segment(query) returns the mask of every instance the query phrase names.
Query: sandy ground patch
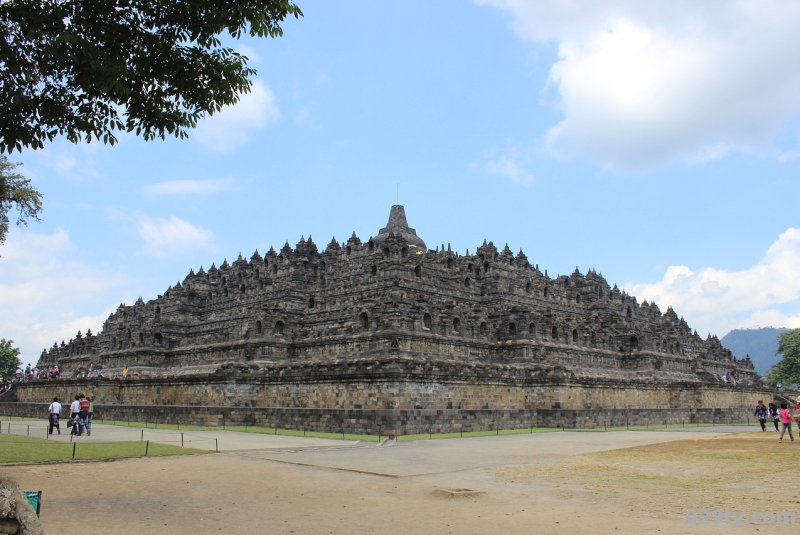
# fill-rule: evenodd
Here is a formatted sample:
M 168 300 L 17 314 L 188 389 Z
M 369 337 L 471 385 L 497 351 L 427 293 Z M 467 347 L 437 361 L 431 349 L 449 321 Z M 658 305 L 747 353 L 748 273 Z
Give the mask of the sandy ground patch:
M 432 533 L 436 534 L 581 533 L 729 533 L 734 527 L 688 525 L 684 515 L 686 507 L 727 507 L 750 512 L 777 508 L 799 512 L 796 474 L 800 468 L 800 444 L 778 444 L 774 434 L 751 433 L 675 441 L 690 434 L 608 433 L 550 434 L 433 441 L 378 448 L 375 444 L 343 448 L 308 444 L 309 448 L 251 450 L 193 457 L 136 459 L 99 463 L 4 467 L 24 488 L 44 490 L 42 519 L 47 533 L 81 534 L 190 533 Z M 797 533 L 796 526 L 760 526 L 761 531 Z M 483 493 L 437 493 L 436 489 L 467 489 Z M 756 532 L 752 525 L 735 529 L 740 532 Z M 644 445 L 620 450 L 631 443 Z M 383 475 L 371 474 L 384 466 Z

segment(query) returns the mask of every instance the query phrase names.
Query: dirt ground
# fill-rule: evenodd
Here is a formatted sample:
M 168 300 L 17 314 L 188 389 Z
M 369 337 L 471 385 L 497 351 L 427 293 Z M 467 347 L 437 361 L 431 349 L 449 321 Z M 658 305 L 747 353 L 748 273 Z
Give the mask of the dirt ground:
M 768 532 L 797 533 L 798 526 L 690 525 L 684 516 L 687 508 L 728 508 L 750 514 L 759 511 L 787 511 L 800 513 L 800 442 L 778 444 L 775 433 L 702 434 L 610 433 L 555 433 L 402 443 L 388 446 L 305 443 L 288 447 L 236 450 L 200 456 L 134 459 L 112 462 L 4 467 L 26 490 L 43 489 L 43 525 L 50 534 L 227 533 L 369 534 L 386 532 L 447 534 L 564 533 L 689 533 Z M 441 489 L 471 489 L 454 497 Z

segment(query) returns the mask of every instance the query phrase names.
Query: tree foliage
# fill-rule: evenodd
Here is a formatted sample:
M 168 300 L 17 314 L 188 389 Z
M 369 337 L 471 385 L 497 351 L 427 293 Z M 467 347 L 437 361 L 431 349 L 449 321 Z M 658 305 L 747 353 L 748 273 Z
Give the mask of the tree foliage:
M 281 22 L 288 16 L 301 17 L 303 12 L 290 0 L 0 0 L 0 152 L 43 147 L 43 142 L 63 134 L 71 141 L 99 139 L 112 145 L 116 142 L 115 131 L 134 132 L 148 140 L 173 135 L 184 139 L 202 116 L 218 111 L 224 106 L 237 102 L 240 95 L 249 91 L 256 71 L 248 67 L 246 57 L 220 44 L 223 32 L 238 40 L 244 34 L 261 37 L 282 36 Z
M 782 333 L 779 338 L 779 345 L 776 354 L 782 354 L 783 358 L 769 369 L 767 373 L 767 381 L 769 385 L 774 386 L 780 384 L 787 387 L 794 385 L 800 385 L 800 329 L 794 329 Z
M 29 218 L 39 222 L 39 214 L 42 208 L 42 195 L 30 185 L 30 180 L 18 173 L 12 171 L 21 164 L 10 163 L 5 155 L 0 155 L 0 244 L 4 243 L 9 229 L 9 212 L 14 206 L 18 213 L 16 225 L 26 225 Z
M 18 357 L 20 350 L 19 348 L 12 348 L 13 340 L 0 339 L 0 375 L 2 375 L 5 380 L 11 378 L 12 376 L 17 370 L 21 363 L 20 359 Z

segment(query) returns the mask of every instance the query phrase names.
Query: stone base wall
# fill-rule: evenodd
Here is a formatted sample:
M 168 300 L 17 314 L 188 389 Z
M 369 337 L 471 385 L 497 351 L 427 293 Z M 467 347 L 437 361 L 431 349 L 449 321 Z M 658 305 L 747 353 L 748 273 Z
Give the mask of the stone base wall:
M 15 384 L 11 392 L 0 398 L 0 414 L 39 417 L 55 395 L 66 405 L 80 392 L 92 397 L 97 418 L 199 425 L 247 424 L 268 427 L 354 433 L 393 434 L 470 431 L 500 428 L 551 427 L 582 428 L 587 427 L 708 423 L 744 423 L 758 400 L 771 401 L 774 395 L 765 389 L 684 383 L 624 382 L 593 379 L 525 379 L 513 376 L 438 381 L 431 377 L 388 378 L 363 376 L 325 380 L 297 376 L 285 378 L 253 376 L 233 373 L 225 375 L 140 379 L 80 379 Z
M 96 405 L 94 411 L 95 419 L 153 424 L 162 423 L 188 425 L 221 426 L 246 425 L 274 428 L 339 433 L 391 436 L 431 433 L 451 433 L 505 429 L 530 429 L 542 427 L 571 429 L 636 426 L 658 427 L 668 425 L 718 424 L 741 424 L 753 422 L 750 407 L 679 409 L 613 409 L 579 410 L 537 409 L 529 410 L 447 410 L 422 409 L 410 410 L 328 409 L 273 407 L 246 407 L 135 405 Z M 0 402 L 0 415 L 19 417 L 45 417 L 47 403 Z
M 390 375 L 315 378 L 310 376 L 269 377 L 230 373 L 210 376 L 194 376 L 130 380 L 114 379 L 79 379 L 15 384 L 12 393 L 16 402 L 50 402 L 55 395 L 63 401 L 73 399 L 75 394 L 86 393 L 96 404 L 279 407 L 296 408 L 381 410 L 456 409 L 462 410 L 613 409 L 723 408 L 755 405 L 759 399 L 772 399 L 768 389 L 678 382 L 628 381 L 624 382 L 599 379 L 532 378 L 519 374 L 466 378 L 446 378 L 429 375 L 409 376 L 394 378 Z

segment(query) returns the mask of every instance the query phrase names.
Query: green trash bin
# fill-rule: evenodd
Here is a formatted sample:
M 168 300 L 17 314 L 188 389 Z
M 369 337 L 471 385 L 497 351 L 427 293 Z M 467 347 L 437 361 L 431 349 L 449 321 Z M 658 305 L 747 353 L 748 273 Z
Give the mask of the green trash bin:
M 41 503 L 42 491 L 25 491 L 26 499 L 27 497 L 28 502 L 35 511 L 37 515 L 37 517 L 40 516 Z

